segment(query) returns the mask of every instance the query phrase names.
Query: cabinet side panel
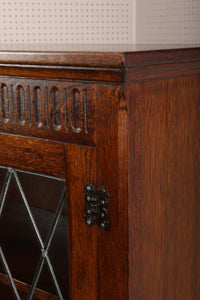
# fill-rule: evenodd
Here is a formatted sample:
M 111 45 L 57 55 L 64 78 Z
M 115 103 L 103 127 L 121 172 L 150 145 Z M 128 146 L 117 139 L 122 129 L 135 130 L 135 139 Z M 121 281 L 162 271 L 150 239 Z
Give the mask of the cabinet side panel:
M 141 267 L 141 237 L 140 233 L 141 225 L 141 200 L 142 194 L 141 179 L 141 175 L 140 171 L 141 167 L 141 144 L 140 140 L 141 136 L 140 132 L 141 130 L 139 115 L 135 111 L 140 108 L 140 87 L 139 82 L 135 84 L 129 84 L 125 85 L 126 97 L 129 102 L 128 111 L 128 127 L 129 131 L 128 140 L 128 161 L 129 165 L 128 174 L 128 212 L 129 234 L 129 299 L 132 300 L 132 299 L 136 300 L 140 299 L 141 283 L 140 277 Z
M 137 171 L 130 171 L 129 185 L 135 186 L 133 193 L 129 198 L 129 210 L 130 240 L 130 280 L 134 286 L 135 275 L 139 278 L 139 288 L 132 289 L 130 299 L 154 300 L 158 299 L 195 300 L 199 299 L 200 289 L 200 242 L 199 238 L 200 226 L 200 154 L 199 150 L 200 132 L 200 75 L 142 82 L 138 87 L 139 97 L 134 98 L 134 92 L 130 99 L 130 112 L 129 119 L 134 118 L 133 126 L 135 128 L 130 135 L 129 146 L 130 170 L 133 166 Z M 140 216 L 140 227 L 138 233 L 140 237 L 139 244 L 135 243 L 134 238 L 135 222 L 136 213 L 135 208 Z M 136 246 L 139 245 L 138 257 L 134 256 Z
M 127 114 L 126 102 L 123 93 L 123 89 L 121 86 L 107 85 L 99 85 L 97 91 L 97 183 L 98 187 L 105 186 L 108 190 L 110 194 L 108 209 L 110 216 L 111 225 L 108 231 L 98 230 L 98 246 L 99 268 L 99 300 L 123 300 L 128 299 L 128 233 L 127 216 L 127 122 L 126 118 Z
M 98 300 L 98 288 L 97 265 L 97 226 L 90 227 L 84 222 L 85 204 L 84 186 L 88 183 L 96 184 L 96 151 L 94 148 L 74 145 L 65 145 L 66 153 L 66 186 L 68 209 L 69 246 L 70 282 L 70 299 L 77 300 Z

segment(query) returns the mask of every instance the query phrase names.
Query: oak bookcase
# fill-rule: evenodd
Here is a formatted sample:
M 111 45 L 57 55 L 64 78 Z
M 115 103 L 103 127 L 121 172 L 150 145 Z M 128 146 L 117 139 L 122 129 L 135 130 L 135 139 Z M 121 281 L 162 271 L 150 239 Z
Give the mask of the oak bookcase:
M 0 299 L 31 299 L 30 288 L 34 275 L 35 253 L 39 253 L 38 260 L 45 262 L 46 274 L 54 274 L 48 270 L 52 264 L 62 296 L 58 293 L 39 281 L 32 299 L 108 300 L 198 300 L 200 293 L 200 109 L 200 47 L 173 45 L 163 48 L 158 46 L 112 46 L 101 45 L 69 50 L 56 46 L 37 49 L 25 47 L 18 51 L 14 48 L 8 51 L 0 49 L 0 172 L 2 218 L 0 222 L 1 257 L 0 264 Z M 28 226 L 23 218 L 24 208 L 32 225 L 39 224 L 37 228 L 49 227 L 48 219 L 57 208 L 57 201 L 63 188 L 62 208 L 58 213 L 60 228 L 56 243 L 45 241 L 42 232 L 33 231 L 32 237 L 26 230 Z M 47 188 L 43 174 L 52 182 Z M 57 255 L 52 259 L 50 252 L 54 247 Z M 26 263 L 21 263 L 20 255 L 27 258 Z M 35 186 L 41 196 L 34 197 Z

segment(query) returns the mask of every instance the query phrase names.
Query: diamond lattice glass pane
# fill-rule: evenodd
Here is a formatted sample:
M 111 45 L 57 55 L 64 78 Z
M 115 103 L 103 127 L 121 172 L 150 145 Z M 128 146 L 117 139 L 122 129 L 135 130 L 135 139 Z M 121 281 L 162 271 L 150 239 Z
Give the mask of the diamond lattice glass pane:
M 69 299 L 68 255 L 68 238 L 67 221 L 66 198 L 64 190 L 65 183 L 52 179 L 31 174 L 25 174 L 11 170 L 12 176 L 2 213 L 0 221 L 0 244 L 5 252 L 7 262 L 13 278 L 25 284 L 25 293 L 21 293 L 19 286 L 17 285 L 21 299 L 39 299 L 43 297 L 49 298 L 48 293 L 52 295 L 57 295 L 59 299 Z M 5 171 L 1 170 L 0 177 L 0 187 L 4 189 L 2 182 L 2 177 L 5 177 Z M 3 275 L 5 271 L 0 265 L 0 271 Z M 2 286 L 2 291 L 6 286 Z
M 14 201 L 6 201 L 0 222 L 0 243 L 4 251 L 9 267 L 11 270 L 13 277 L 19 280 L 28 284 L 31 284 L 33 274 L 34 274 L 40 255 L 40 248 L 36 236 L 29 219 L 25 207 L 22 203 Z

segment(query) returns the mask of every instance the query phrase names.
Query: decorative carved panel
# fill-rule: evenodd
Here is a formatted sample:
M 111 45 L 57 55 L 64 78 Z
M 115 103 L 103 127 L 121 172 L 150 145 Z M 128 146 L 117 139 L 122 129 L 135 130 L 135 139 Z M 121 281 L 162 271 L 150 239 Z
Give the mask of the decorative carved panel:
M 6 85 L 4 84 L 2 84 L 1 87 L 1 102 L 2 116 L 4 123 L 7 123 L 9 120 L 9 110 L 8 93 L 8 89 Z
M 95 145 L 95 131 L 96 127 L 95 116 L 95 104 L 96 98 L 95 85 L 77 83 L 40 80 L 32 80 L 21 78 L 12 78 L 0 77 L 0 131 L 10 133 L 52 139 L 74 143 L 90 145 Z

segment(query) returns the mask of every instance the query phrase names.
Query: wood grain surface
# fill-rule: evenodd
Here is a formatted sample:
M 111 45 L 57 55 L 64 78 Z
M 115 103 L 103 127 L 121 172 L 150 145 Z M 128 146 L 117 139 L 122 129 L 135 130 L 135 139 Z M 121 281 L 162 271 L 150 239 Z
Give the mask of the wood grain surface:
M 9 286 L 10 284 L 5 274 L 0 273 L 0 297 L 4 296 L 3 297 L 4 300 L 9 300 L 13 299 L 13 295 Z M 29 290 L 30 286 L 29 286 L 26 284 L 15 279 L 14 278 L 14 282 L 21 298 L 23 300 L 24 300 L 27 298 L 27 294 Z M 48 300 L 58 300 L 58 297 L 51 294 L 45 292 L 39 289 L 36 289 L 34 295 L 33 300 L 41 300 L 39 299 Z M 4 290 L 5 287 L 5 292 L 3 292 Z
M 50 52 L 0 53 L 0 120 L 0 164 L 17 168 L 53 175 L 66 180 L 68 222 L 69 256 L 70 300 L 199 300 L 200 290 L 200 171 L 200 48 L 161 50 L 151 49 L 147 51 L 142 46 L 140 50 L 108 53 L 56 53 Z M 98 188 L 105 186 L 110 195 L 108 208 L 111 225 L 107 231 L 86 225 L 83 217 L 85 208 L 84 187 L 89 181 Z M 31 202 L 53 211 L 55 204 L 51 198 L 48 203 L 39 198 L 34 202 L 33 196 Z M 31 186 L 34 182 L 30 180 L 27 186 L 29 193 L 34 193 Z M 44 186 L 39 186 L 38 191 L 44 192 Z M 48 190 L 56 194 L 58 188 Z M 1 284 L 0 289 L 5 290 L 5 284 Z
M 9 65 L 27 65 L 50 66 L 68 66 L 82 68 L 80 67 L 99 68 L 116 68 L 141 66 L 181 62 L 182 63 L 192 61 L 198 61 L 200 53 L 200 44 L 153 44 L 128 44 L 130 45 L 122 44 L 116 44 L 76 45 L 62 45 L 58 44 L 54 45 L 39 44 L 29 45 L 15 45 L 11 44 L 8 50 L 0 48 L 0 64 Z
M 43 79 L 53 79 L 76 80 L 93 82 L 97 81 L 108 82 L 106 81 L 115 82 L 124 82 L 124 73 L 123 69 L 113 68 L 84 68 L 76 67 L 78 68 L 59 66 L 54 67 L 50 66 L 46 66 L 10 65 L 4 65 L 0 65 L 0 74 L 6 76 L 14 76 L 30 78 L 35 77 Z
M 123 54 L 118 52 L 114 53 L 98 52 L 99 53 L 91 51 L 89 52 L 72 51 L 74 52 L 56 51 L 51 52 L 49 51 L 38 51 L 34 52 L 34 51 L 0 51 L 0 64 L 14 65 L 22 65 L 55 66 L 68 66 L 82 68 L 80 67 L 101 68 L 118 68 L 122 67 L 123 58 Z
M 97 122 L 102 125 L 97 127 L 97 184 L 99 187 L 104 186 L 107 188 L 110 194 L 108 209 L 110 214 L 111 224 L 109 230 L 105 232 L 100 229 L 98 231 L 98 252 L 99 274 L 99 300 L 114 300 L 128 299 L 128 238 L 127 184 L 128 177 L 127 170 L 127 135 L 126 104 L 121 86 L 105 85 L 99 85 L 97 89 Z
M 145 80 L 160 79 L 170 78 L 175 77 L 186 76 L 191 75 L 196 73 L 200 73 L 200 58 L 199 61 L 193 62 L 182 63 L 166 64 L 160 65 L 160 64 L 141 67 L 130 68 L 126 75 L 126 77 L 125 81 L 130 82 L 141 82 Z
M 70 268 L 69 272 L 70 284 L 70 299 L 77 300 L 94 300 L 98 299 L 98 272 L 97 249 L 97 226 L 90 227 L 84 222 L 85 206 L 85 199 L 84 188 L 87 183 L 90 183 L 96 185 L 96 151 L 94 148 L 74 145 L 65 145 L 66 155 L 66 185 L 67 197 L 69 238 L 69 264 Z
M 153 299 L 199 300 L 200 288 L 200 242 L 199 238 L 200 226 L 200 157 L 199 153 L 200 145 L 200 76 L 196 75 L 189 77 L 182 77 L 165 80 L 150 81 L 130 87 L 129 132 L 129 190 L 129 256 L 130 268 L 129 275 L 130 299 Z
M 0 134 L 0 165 L 22 169 L 56 176 L 60 178 L 65 178 L 65 174 L 64 149 L 63 144 L 43 140 L 26 138 L 13 135 Z
M 49 80 L 44 80 L 7 77 L 0 76 L 0 131 L 10 133 L 21 135 L 37 137 L 41 138 L 74 143 L 91 145 L 95 145 L 95 135 L 96 125 L 95 114 L 96 96 L 95 85 L 84 83 Z

